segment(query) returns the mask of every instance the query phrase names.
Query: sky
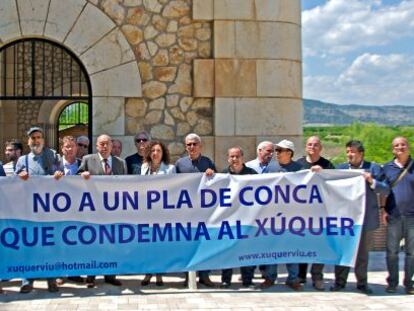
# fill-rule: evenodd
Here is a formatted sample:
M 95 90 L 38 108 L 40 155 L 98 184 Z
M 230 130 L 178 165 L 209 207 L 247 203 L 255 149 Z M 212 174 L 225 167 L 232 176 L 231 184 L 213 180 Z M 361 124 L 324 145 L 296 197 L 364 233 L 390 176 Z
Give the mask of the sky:
M 302 40 L 303 62 L 303 97 L 338 104 L 387 105 L 407 105 L 414 106 L 414 0 L 302 0 Z

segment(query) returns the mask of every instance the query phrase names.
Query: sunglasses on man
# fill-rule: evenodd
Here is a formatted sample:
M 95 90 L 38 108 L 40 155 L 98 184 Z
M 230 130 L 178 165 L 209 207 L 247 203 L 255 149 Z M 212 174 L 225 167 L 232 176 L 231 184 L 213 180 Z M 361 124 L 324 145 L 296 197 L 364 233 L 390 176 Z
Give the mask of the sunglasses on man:
M 146 142 L 149 140 L 145 138 L 138 138 L 134 140 L 136 141 L 134 142 L 139 143 Z

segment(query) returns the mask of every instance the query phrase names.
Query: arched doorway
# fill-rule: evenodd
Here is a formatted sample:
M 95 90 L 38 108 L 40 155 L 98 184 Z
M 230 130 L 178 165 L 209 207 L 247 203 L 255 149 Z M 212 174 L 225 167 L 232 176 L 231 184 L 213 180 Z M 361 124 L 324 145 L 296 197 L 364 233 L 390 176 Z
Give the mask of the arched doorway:
M 79 101 L 68 103 L 60 113 L 58 119 L 58 124 L 57 126 L 59 142 L 65 136 L 71 136 L 76 137 L 80 136 L 87 135 L 88 131 L 89 121 L 89 107 L 87 103 Z
M 25 142 L 27 129 L 34 125 L 42 127 L 45 131 L 46 141 L 51 148 L 58 148 L 59 128 L 59 113 L 52 118 L 47 117 L 58 108 L 62 112 L 62 102 L 66 103 L 64 107 L 71 103 L 80 102 L 87 106 L 87 117 L 86 126 L 82 135 L 92 136 L 92 94 L 90 80 L 85 68 L 75 54 L 62 45 L 46 39 L 30 38 L 24 38 L 0 47 L 0 109 L 1 113 L 0 122 L 1 142 L 13 138 L 17 138 Z

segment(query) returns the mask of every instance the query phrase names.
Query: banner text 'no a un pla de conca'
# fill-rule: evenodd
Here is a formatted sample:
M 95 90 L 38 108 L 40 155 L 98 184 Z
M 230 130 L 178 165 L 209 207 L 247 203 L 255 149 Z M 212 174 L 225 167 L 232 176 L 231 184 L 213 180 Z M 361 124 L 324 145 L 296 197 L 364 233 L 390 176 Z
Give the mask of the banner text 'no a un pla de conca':
M 50 176 L 32 176 L 26 182 L 17 177 L 0 177 L 0 279 L 87 275 L 156 273 L 216 269 L 264 264 L 314 262 L 353 266 L 364 214 L 365 194 L 365 182 L 360 172 L 327 170 L 317 174 L 306 171 L 294 173 L 251 175 L 237 176 L 217 173 L 212 179 L 200 174 L 184 174 L 157 176 L 92 176 L 88 181 L 78 176 L 68 176 L 56 181 Z

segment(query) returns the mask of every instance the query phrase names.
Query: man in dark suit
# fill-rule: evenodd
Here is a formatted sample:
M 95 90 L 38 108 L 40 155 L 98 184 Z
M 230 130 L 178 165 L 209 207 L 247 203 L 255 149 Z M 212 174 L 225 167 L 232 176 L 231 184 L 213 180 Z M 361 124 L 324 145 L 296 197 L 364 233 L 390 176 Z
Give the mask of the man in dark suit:
M 141 167 L 143 163 L 143 156 L 144 158 L 146 148 L 151 140 L 150 134 L 145 131 L 141 131 L 135 135 L 134 140 L 135 145 L 137 152 L 125 158 L 126 164 L 127 164 L 128 174 L 135 175 L 140 175 L 141 171 Z
M 1 161 L 0 162 L 0 176 L 6 176 L 6 174 L 3 168 L 3 165 Z
M 379 227 L 379 208 L 377 198 L 377 193 L 384 194 L 388 194 L 389 190 L 388 184 L 386 183 L 382 168 L 378 165 L 364 160 L 364 148 L 362 143 L 357 140 L 351 140 L 346 145 L 346 153 L 348 161 L 347 163 L 340 164 L 335 168 L 340 169 L 360 169 L 365 171 L 363 176 L 366 181 L 366 193 L 365 214 L 357 256 L 354 270 L 357 281 L 357 288 L 360 292 L 371 295 L 372 291 L 368 286 L 367 272 L 370 246 L 373 236 L 373 231 Z M 339 291 L 345 288 L 350 267 L 340 266 L 335 266 L 335 284 L 331 287 L 331 291 Z
M 84 156 L 80 166 L 78 172 L 84 179 L 89 179 L 91 175 L 127 175 L 127 168 L 124 160 L 115 156 L 111 156 L 112 146 L 112 140 L 109 135 L 103 134 L 98 137 L 96 144 L 97 153 Z M 105 282 L 117 286 L 122 286 L 121 282 L 113 275 L 106 275 L 104 278 Z M 95 276 L 88 276 L 86 280 L 87 287 L 91 288 L 95 287 Z

